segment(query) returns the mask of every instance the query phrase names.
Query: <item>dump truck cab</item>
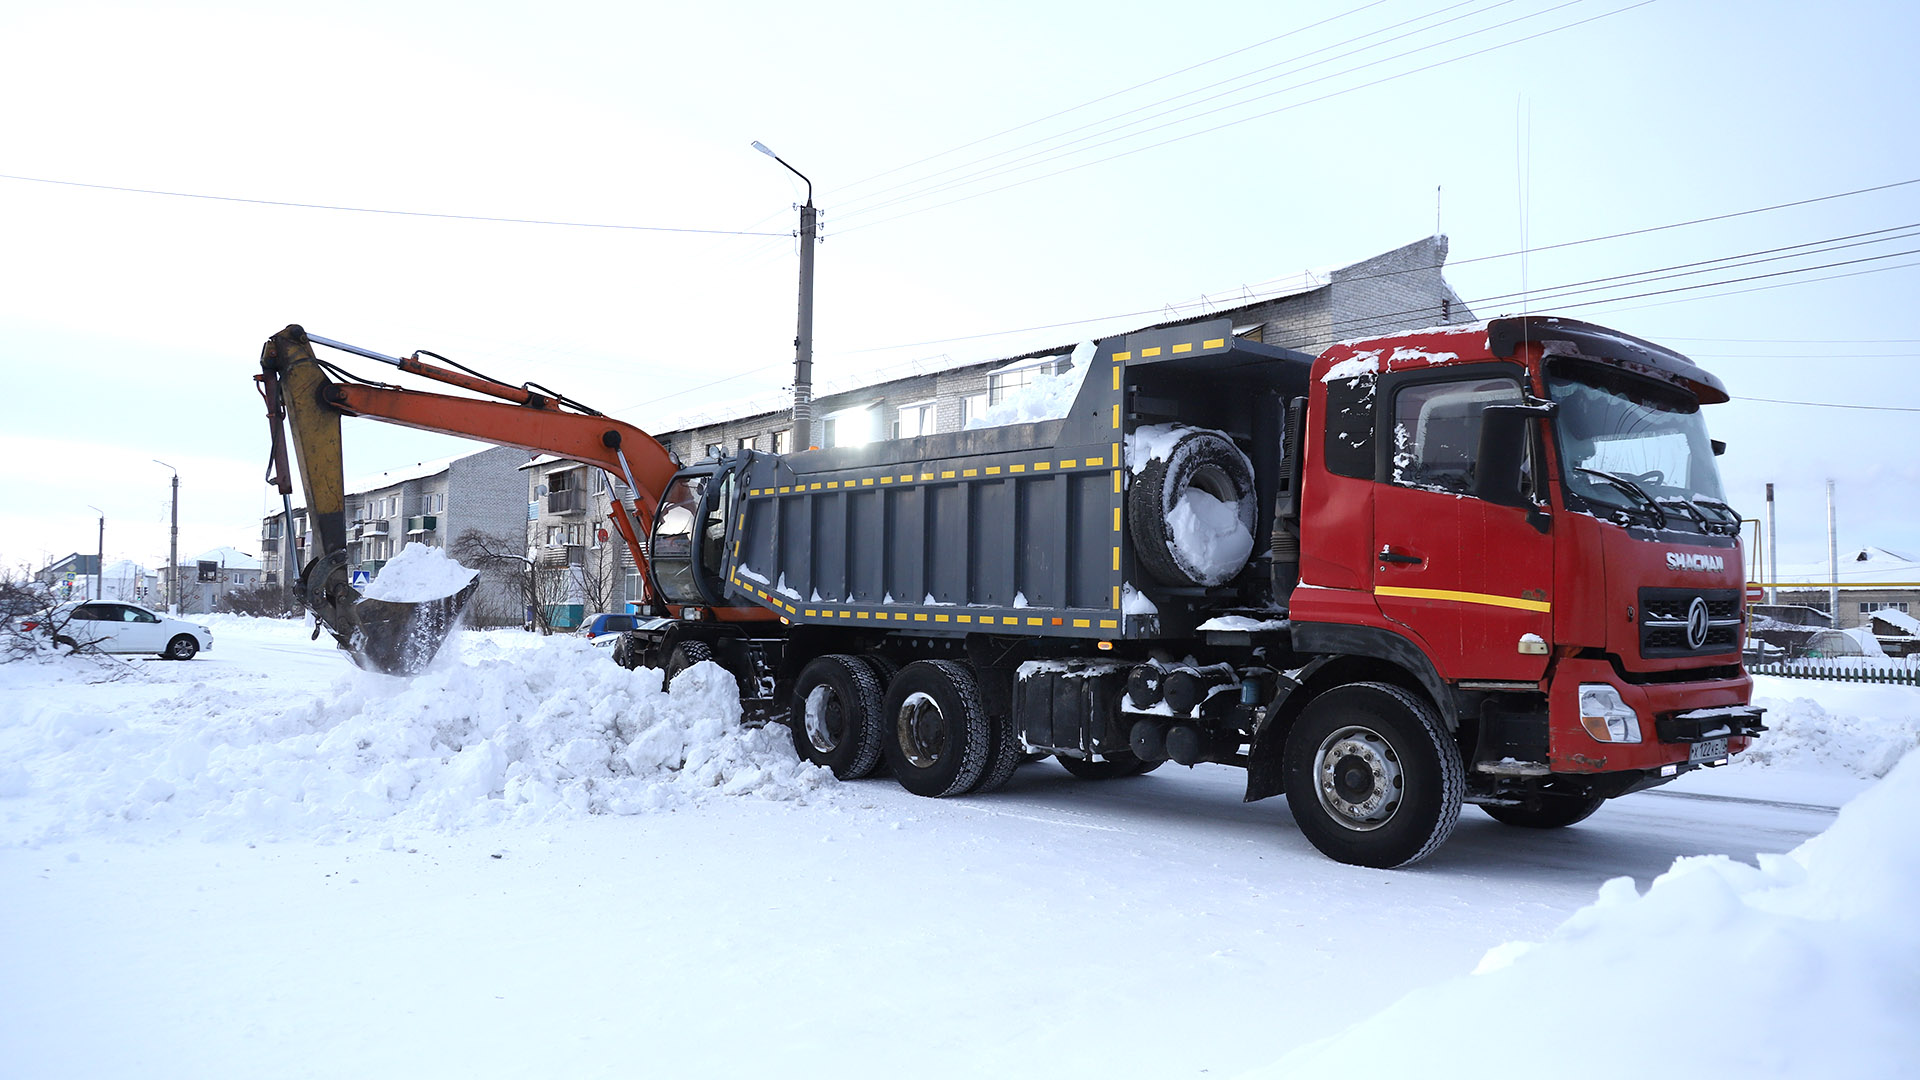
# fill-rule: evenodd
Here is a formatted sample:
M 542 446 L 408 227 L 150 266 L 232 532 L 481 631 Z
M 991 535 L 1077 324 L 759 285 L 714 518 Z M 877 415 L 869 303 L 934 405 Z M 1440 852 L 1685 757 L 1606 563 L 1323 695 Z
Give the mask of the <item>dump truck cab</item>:
M 1551 792 L 1591 800 L 1658 783 L 1698 764 L 1722 762 L 1762 728 L 1741 663 L 1742 589 L 1739 517 L 1725 501 L 1700 408 L 1728 399 L 1721 382 L 1672 350 L 1604 328 L 1560 318 L 1525 317 L 1336 346 L 1315 363 L 1306 445 L 1300 583 L 1290 603 L 1296 644 L 1403 658 L 1435 688 L 1466 756 L 1468 798 L 1493 803 Z

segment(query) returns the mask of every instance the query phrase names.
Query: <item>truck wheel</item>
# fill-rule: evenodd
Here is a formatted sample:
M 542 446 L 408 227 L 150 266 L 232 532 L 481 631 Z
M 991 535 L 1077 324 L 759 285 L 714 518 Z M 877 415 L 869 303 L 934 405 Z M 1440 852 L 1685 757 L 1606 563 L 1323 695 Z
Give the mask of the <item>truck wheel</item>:
M 1098 761 L 1061 755 L 1055 756 L 1062 767 L 1076 778 L 1084 780 L 1099 780 L 1116 779 L 1140 775 L 1150 772 L 1162 765 L 1163 761 L 1143 761 L 1130 753 L 1106 755 L 1104 760 Z
M 1404 866 L 1429 855 L 1454 831 L 1464 797 L 1465 775 L 1458 749 L 1431 706 L 1406 689 L 1383 683 L 1357 683 L 1331 689 L 1308 703 L 1286 738 L 1283 765 L 1288 805 L 1302 833 L 1324 854 L 1342 863 L 1379 868 Z
M 697 663 L 715 660 L 710 646 L 704 642 L 692 639 L 679 641 L 672 649 L 664 666 L 663 690 L 667 689 L 678 674 Z
M 802 669 L 794 688 L 788 721 L 796 751 L 803 759 L 828 768 L 841 780 L 855 780 L 871 775 L 879 761 L 882 747 L 882 690 L 871 666 L 861 658 L 845 655 L 827 655 L 816 658 Z
M 985 712 L 973 673 L 964 663 L 928 660 L 909 664 L 898 673 L 887 692 L 882 715 L 884 755 L 896 779 L 910 792 L 930 798 L 961 794 L 979 785 L 987 773 L 992 749 L 992 724 Z
M 987 793 L 1003 788 L 1025 758 L 1025 747 L 1019 733 L 1010 717 L 989 717 L 991 743 L 988 764 L 980 782 L 972 789 L 972 793 Z
M 1605 800 L 1601 797 L 1542 793 L 1523 796 L 1519 805 L 1482 805 L 1481 809 L 1498 822 L 1511 826 L 1536 829 L 1548 829 L 1566 827 L 1584 820 L 1596 812 Z
M 183 661 L 190 660 L 200 651 L 197 642 L 190 635 L 182 634 L 176 636 L 171 640 L 162 656 L 166 659 Z
M 1193 430 L 1178 440 L 1164 459 L 1154 459 L 1132 479 L 1127 501 L 1131 535 L 1140 564 L 1160 583 L 1180 587 L 1222 585 L 1242 571 L 1251 554 L 1256 502 L 1253 469 L 1245 454 L 1226 436 L 1213 431 Z M 1182 529 L 1177 520 L 1198 512 L 1198 518 Z

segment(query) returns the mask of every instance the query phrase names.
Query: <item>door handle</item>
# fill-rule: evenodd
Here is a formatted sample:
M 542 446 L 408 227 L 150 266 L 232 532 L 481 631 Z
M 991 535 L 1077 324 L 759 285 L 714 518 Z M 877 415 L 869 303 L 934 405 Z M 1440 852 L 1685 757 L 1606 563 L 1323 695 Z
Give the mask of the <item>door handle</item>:
M 1420 565 L 1425 561 L 1421 556 L 1395 551 L 1389 547 L 1384 546 L 1377 555 L 1378 562 L 1405 565 Z

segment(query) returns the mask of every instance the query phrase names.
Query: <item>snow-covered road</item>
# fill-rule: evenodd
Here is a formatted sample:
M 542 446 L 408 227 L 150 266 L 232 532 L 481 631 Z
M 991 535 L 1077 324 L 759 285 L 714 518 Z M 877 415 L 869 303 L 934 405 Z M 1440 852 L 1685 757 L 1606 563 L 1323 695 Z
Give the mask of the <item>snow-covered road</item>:
M 1834 748 L 1688 777 L 1680 785 L 1614 802 L 1581 826 L 1549 833 L 1509 829 L 1470 809 L 1449 844 L 1410 871 L 1373 871 L 1326 861 L 1293 830 L 1283 800 L 1242 804 L 1239 772 L 1214 766 L 1104 783 L 1076 782 L 1051 762 L 1024 767 L 1002 794 L 955 800 L 919 800 L 886 781 L 828 784 L 766 766 L 780 746 L 736 737 L 699 794 L 629 752 L 628 788 L 570 803 L 571 781 L 522 767 L 541 755 L 578 762 L 586 718 L 546 701 L 549 742 L 496 730 L 483 742 L 513 748 L 499 785 L 448 782 L 475 753 L 414 754 L 405 785 L 351 744 L 329 756 L 335 730 L 302 710 L 327 699 L 392 725 L 429 707 L 405 695 L 376 696 L 336 654 L 279 625 L 219 624 L 215 653 L 188 664 L 136 663 L 134 675 L 98 686 L 4 672 L 0 729 L 0 1049 L 7 1076 L 1238 1076 L 1376 1015 L 1411 992 L 1461 977 L 1504 942 L 1545 940 L 1619 875 L 1645 886 L 1683 855 L 1785 853 L 1835 823 L 1839 803 L 1873 783 Z M 1853 759 L 1914 743 L 1920 697 L 1876 693 L 1872 718 L 1844 713 L 1852 689 L 1800 683 L 1764 691 L 1830 701 L 1783 709 L 1860 735 Z M 558 662 L 593 694 L 612 665 L 587 648 L 526 639 L 463 646 L 464 672 L 438 692 L 486 691 L 486 671 Z M 500 804 L 521 783 L 521 813 L 451 813 L 453 795 Z M 1910 1046 L 1888 1046 L 1877 1061 L 1918 1063 Z M 1739 1037 L 1741 1017 L 1715 1016 L 1723 1037 Z M 301 813 L 273 801 L 282 790 L 301 792 Z M 1439 1075 L 1485 1071 L 1460 1059 Z M 195 715 L 221 733 L 212 751 Z M 178 775 L 181 760 L 214 779 Z

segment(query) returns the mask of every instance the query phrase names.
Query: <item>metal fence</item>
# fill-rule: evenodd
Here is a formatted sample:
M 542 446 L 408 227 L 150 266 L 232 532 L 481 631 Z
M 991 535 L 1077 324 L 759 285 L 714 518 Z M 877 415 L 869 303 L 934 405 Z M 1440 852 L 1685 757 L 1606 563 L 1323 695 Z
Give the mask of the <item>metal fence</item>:
M 1904 659 L 1876 658 L 1865 660 L 1858 658 L 1802 659 L 1748 664 L 1749 673 L 1789 678 L 1814 679 L 1849 682 L 1903 685 L 1920 687 L 1920 667 L 1912 663 L 1914 657 Z

